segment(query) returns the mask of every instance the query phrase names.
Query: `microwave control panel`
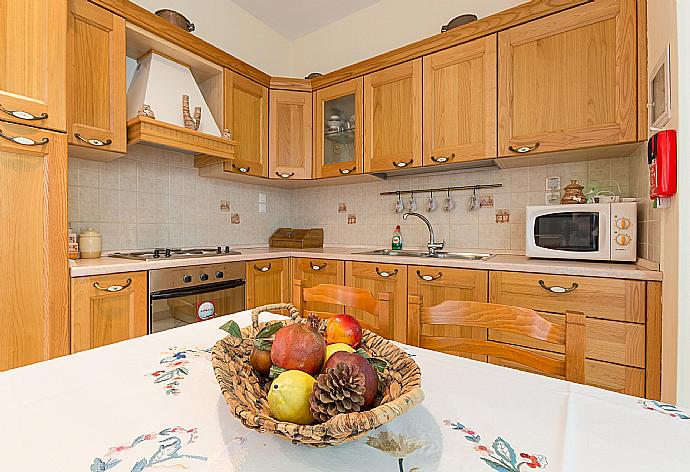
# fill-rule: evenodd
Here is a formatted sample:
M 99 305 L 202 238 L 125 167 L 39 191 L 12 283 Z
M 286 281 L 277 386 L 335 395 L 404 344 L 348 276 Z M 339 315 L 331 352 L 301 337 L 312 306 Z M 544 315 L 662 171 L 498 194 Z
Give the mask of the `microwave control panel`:
M 634 202 L 611 203 L 611 260 L 618 261 L 636 261 L 637 232 L 637 204 Z

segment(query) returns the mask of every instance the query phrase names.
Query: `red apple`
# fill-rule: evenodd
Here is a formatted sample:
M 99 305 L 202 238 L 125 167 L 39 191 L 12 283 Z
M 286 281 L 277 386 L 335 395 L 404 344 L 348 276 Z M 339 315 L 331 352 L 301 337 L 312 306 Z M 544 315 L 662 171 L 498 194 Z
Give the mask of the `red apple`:
M 289 370 L 299 370 L 314 375 L 320 371 L 325 358 L 326 344 L 324 338 L 309 324 L 295 323 L 277 330 L 271 349 L 271 360 L 274 365 Z
M 331 355 L 323 367 L 324 372 L 329 368 L 334 368 L 340 363 L 344 363 L 352 366 L 356 366 L 363 374 L 365 378 L 365 390 L 364 394 L 365 402 L 363 408 L 368 409 L 373 405 L 378 389 L 378 375 L 368 360 L 359 354 L 342 351 L 338 351 Z
M 347 344 L 356 349 L 359 345 L 362 339 L 362 329 L 358 320 L 349 314 L 338 314 L 328 319 L 325 334 L 326 344 L 342 343 Z

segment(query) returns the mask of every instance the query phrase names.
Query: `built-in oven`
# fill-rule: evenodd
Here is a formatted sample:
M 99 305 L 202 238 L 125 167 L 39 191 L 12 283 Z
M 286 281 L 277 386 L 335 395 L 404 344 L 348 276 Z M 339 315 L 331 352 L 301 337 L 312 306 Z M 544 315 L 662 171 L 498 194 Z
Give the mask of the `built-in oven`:
M 245 267 L 243 262 L 188 266 L 153 270 L 149 271 L 149 333 L 154 333 L 240 311 L 245 310 Z

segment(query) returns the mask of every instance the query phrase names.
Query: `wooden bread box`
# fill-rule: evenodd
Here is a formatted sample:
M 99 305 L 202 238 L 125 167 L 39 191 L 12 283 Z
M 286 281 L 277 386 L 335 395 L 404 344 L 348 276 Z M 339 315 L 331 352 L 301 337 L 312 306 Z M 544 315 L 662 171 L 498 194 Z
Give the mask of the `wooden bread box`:
M 301 249 L 308 248 L 318 248 L 323 247 L 323 241 L 324 235 L 323 228 L 300 229 L 286 228 L 278 228 L 269 239 L 269 246 L 280 248 L 297 248 Z

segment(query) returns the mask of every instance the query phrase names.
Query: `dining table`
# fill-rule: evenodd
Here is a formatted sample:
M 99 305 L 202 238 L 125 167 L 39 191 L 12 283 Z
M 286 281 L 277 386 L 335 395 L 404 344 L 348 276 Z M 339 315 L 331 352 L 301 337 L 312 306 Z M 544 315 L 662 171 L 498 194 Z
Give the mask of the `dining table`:
M 354 441 L 323 448 L 313 448 L 245 428 L 229 411 L 211 365 L 212 346 L 227 333 L 219 328 L 232 318 L 242 327 L 250 324 L 250 311 L 245 311 L 69 355 L 0 373 L 0 471 L 103 472 L 205 471 L 220 472 L 334 471 L 420 472 L 439 471 L 520 472 L 540 470 L 559 472 L 690 471 L 690 414 L 671 404 L 631 396 L 411 346 L 398 344 L 420 366 L 425 400 L 400 417 Z M 283 319 L 279 314 L 262 314 L 262 319 Z

